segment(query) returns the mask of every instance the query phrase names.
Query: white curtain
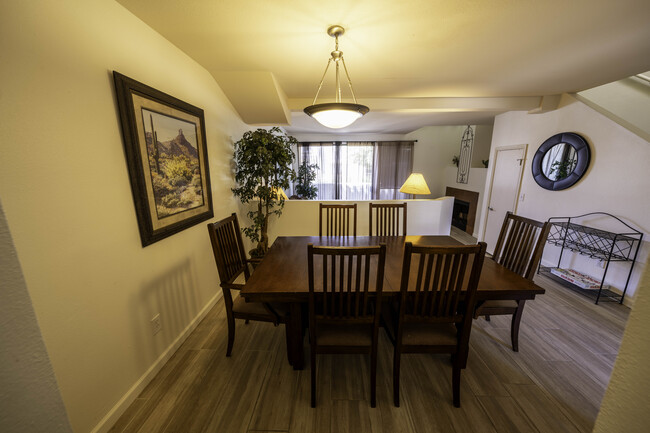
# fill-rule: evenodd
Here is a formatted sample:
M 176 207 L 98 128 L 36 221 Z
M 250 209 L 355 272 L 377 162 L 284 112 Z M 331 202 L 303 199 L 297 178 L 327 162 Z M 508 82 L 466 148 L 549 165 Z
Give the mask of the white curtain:
M 411 172 L 412 168 L 413 142 L 320 142 L 300 143 L 297 154 L 299 164 L 305 162 L 318 165 L 317 174 L 315 183 L 318 189 L 317 200 L 366 200 L 389 199 L 406 199 L 409 195 L 401 194 L 398 190 Z

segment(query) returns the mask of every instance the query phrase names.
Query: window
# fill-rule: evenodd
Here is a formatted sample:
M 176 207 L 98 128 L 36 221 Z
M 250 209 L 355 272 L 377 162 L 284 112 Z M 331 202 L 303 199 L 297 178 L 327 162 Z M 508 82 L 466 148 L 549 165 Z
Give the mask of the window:
M 404 199 L 409 197 L 398 190 L 412 171 L 413 141 L 400 141 L 398 142 L 330 142 L 300 143 L 298 147 L 298 164 L 305 162 L 318 165 L 316 184 L 318 188 L 317 200 L 366 200 L 389 199 Z

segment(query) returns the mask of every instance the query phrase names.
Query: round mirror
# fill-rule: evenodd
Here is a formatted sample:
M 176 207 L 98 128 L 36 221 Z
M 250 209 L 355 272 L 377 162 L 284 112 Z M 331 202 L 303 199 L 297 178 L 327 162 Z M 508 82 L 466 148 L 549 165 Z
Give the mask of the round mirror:
M 577 155 L 574 147 L 567 143 L 559 143 L 547 150 L 542 160 L 542 171 L 547 178 L 552 181 L 556 181 L 561 180 L 569 176 L 569 174 L 573 172 L 577 163 Z
M 589 147 L 585 139 L 576 133 L 560 133 L 549 138 L 539 147 L 533 159 L 532 170 L 535 181 L 542 187 L 549 190 L 563 190 L 573 185 L 584 175 L 590 160 L 590 154 Z

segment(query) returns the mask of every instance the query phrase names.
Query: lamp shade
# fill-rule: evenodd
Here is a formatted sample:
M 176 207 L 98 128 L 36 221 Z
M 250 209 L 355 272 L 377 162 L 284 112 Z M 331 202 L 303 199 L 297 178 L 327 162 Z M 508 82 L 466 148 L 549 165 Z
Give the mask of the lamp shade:
M 368 107 L 359 104 L 345 103 L 324 103 L 310 106 L 305 108 L 304 112 L 315 119 L 321 124 L 326 127 L 334 129 L 339 129 L 348 126 L 361 117 L 369 111 Z
M 282 188 L 273 187 L 273 192 L 278 200 L 282 197 L 286 200 L 288 200 L 288 198 L 286 194 Z
M 407 179 L 400 189 L 400 192 L 410 194 L 431 194 L 431 193 L 422 174 L 420 173 L 412 173 Z

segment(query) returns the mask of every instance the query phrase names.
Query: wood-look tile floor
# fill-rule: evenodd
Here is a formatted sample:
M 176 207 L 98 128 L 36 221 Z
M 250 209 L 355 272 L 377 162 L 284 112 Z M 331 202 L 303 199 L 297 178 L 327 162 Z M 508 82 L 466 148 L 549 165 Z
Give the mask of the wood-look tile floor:
M 112 432 L 252 432 L 353 432 L 357 433 L 440 432 L 591 432 L 607 385 L 622 336 L 629 309 L 614 303 L 593 304 L 591 300 L 560 286 L 542 275 L 535 279 L 548 292 L 526 305 L 520 331 L 520 353 L 512 352 L 509 339 L 509 316 L 495 316 L 489 323 L 483 319 L 474 321 L 468 365 L 461 375 L 461 408 L 453 408 L 451 394 L 451 368 L 448 356 L 404 355 L 402 361 L 401 408 L 392 405 L 392 347 L 385 334 L 381 334 L 378 367 L 377 409 L 369 408 L 369 359 L 362 355 L 318 356 L 317 408 L 310 408 L 310 369 L 307 351 L 305 371 L 294 371 L 287 362 L 283 328 L 268 324 L 237 321 L 236 338 L 232 358 L 226 358 L 226 320 L 222 300 L 218 303 L 113 427 Z

